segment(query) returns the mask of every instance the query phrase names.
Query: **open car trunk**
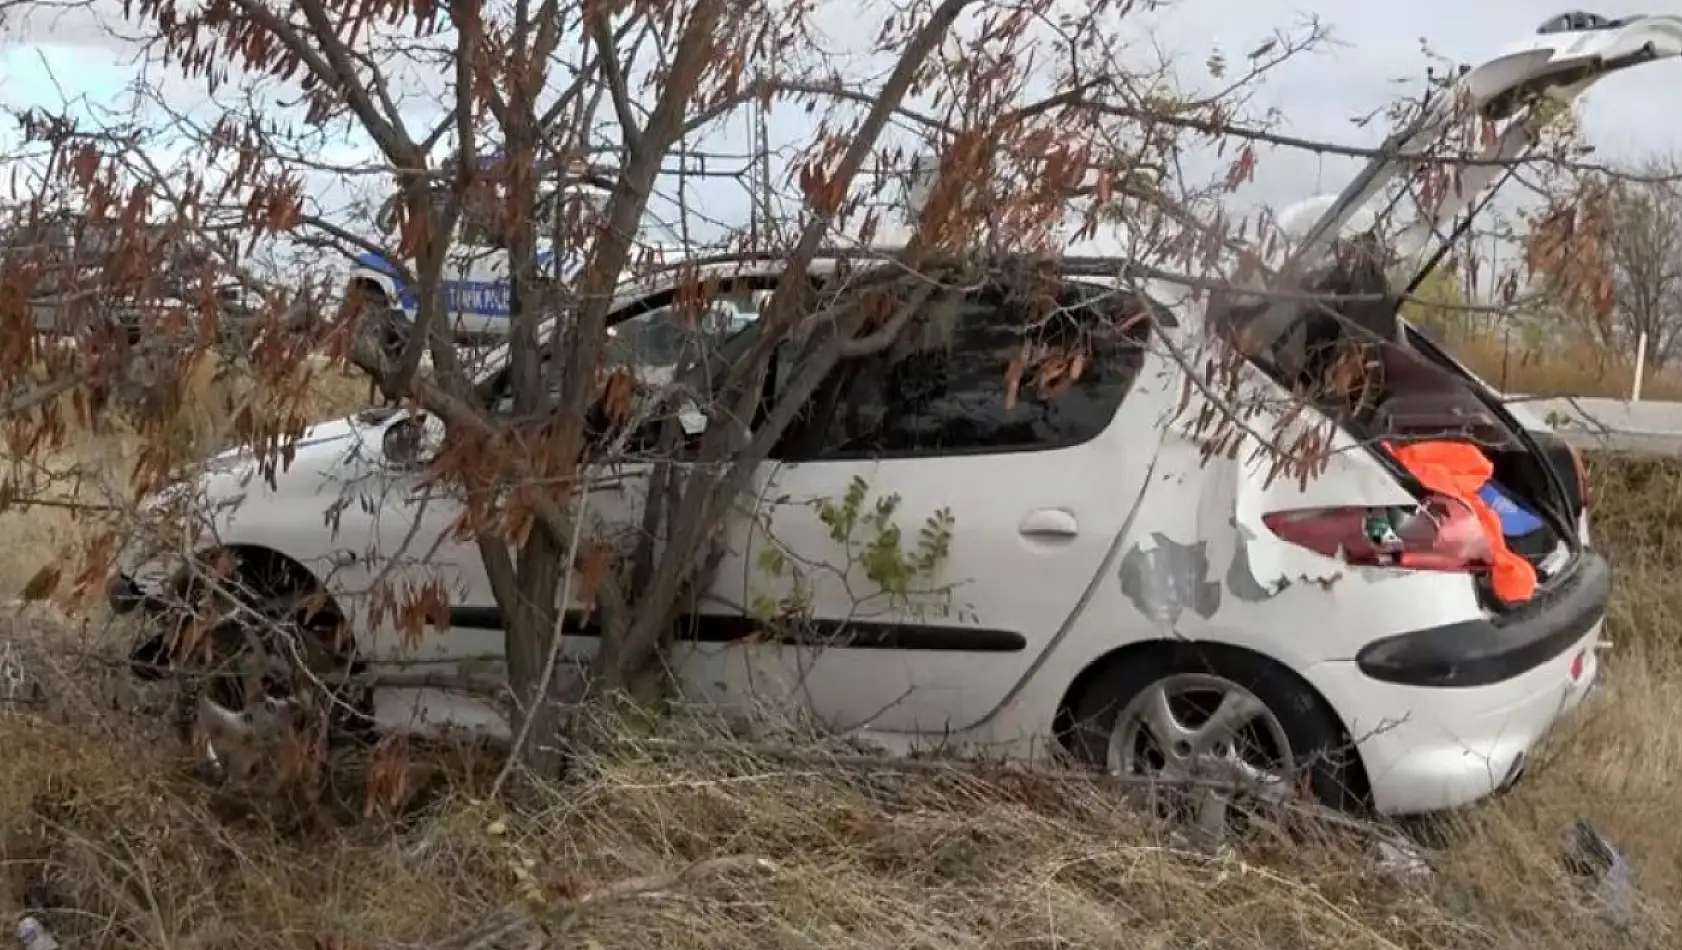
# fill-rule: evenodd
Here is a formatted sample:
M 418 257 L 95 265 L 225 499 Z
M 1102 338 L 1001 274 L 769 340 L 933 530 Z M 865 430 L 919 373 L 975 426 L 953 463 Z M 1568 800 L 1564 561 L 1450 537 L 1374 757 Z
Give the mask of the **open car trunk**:
M 1542 584 L 1566 570 L 1580 546 L 1575 495 L 1545 452 L 1491 391 L 1395 316 L 1399 299 L 1390 296 L 1381 266 L 1339 267 L 1304 288 L 1313 293 L 1382 296 L 1378 301 L 1334 306 L 1303 304 L 1290 331 L 1272 351 L 1257 351 L 1244 345 L 1251 329 L 1266 314 L 1268 303 L 1231 296 L 1211 302 L 1210 325 L 1269 376 L 1331 420 L 1385 462 L 1401 484 L 1422 500 L 1428 493 L 1402 462 L 1398 451 L 1421 443 L 1458 442 L 1474 444 L 1493 465 L 1493 475 L 1478 494 L 1500 517 L 1506 547 L 1533 565 Z
M 1410 124 L 1386 141 L 1375 158 L 1293 240 L 1290 255 L 1262 286 L 1295 292 L 1268 297 L 1236 289 L 1209 301 L 1208 325 L 1263 371 L 1319 408 L 1388 464 L 1404 486 L 1421 498 L 1425 491 L 1395 454 L 1402 446 L 1429 441 L 1472 442 L 1495 469 L 1479 496 L 1500 516 L 1507 547 L 1530 562 L 1542 584 L 1567 572 L 1582 544 L 1578 536 L 1584 494 L 1564 445 L 1545 446 L 1514 417 L 1499 396 L 1397 316 L 1402 302 L 1425 279 L 1511 171 L 1508 163 L 1529 153 L 1559 104 L 1569 104 L 1600 78 L 1625 68 L 1682 56 L 1682 16 L 1638 16 L 1571 31 L 1552 18 L 1537 33 L 1463 74 Z M 1478 163 L 1456 169 L 1446 189 L 1418 157 L 1467 121 L 1491 124 Z M 1364 215 L 1370 223 L 1404 218 L 1403 226 L 1386 236 L 1354 226 Z M 1387 275 L 1397 261 L 1412 262 L 1409 278 L 1393 285 Z M 1364 299 L 1303 302 L 1314 295 Z M 1427 198 L 1426 178 L 1440 186 Z
M 1410 347 L 1421 342 L 1422 335 L 1404 325 L 1405 343 L 1385 345 L 1381 375 L 1385 384 L 1384 400 L 1375 407 L 1370 419 L 1351 418 L 1349 422 L 1383 444 L 1397 446 L 1423 440 L 1450 439 L 1474 442 L 1493 465 L 1493 476 L 1480 495 L 1500 517 L 1507 546 L 1530 562 L 1543 582 L 1566 567 L 1578 543 L 1577 530 L 1581 499 L 1572 468 L 1563 471 L 1488 389 L 1465 374 L 1439 350 Z
M 1528 432 L 1552 470 L 1563 484 L 1567 512 L 1575 524 L 1580 522 L 1588 507 L 1587 486 L 1582 483 L 1583 476 L 1581 456 L 1565 440 L 1551 431 L 1538 431 L 1534 422 L 1528 424 L 1508 407 L 1500 391 L 1479 378 L 1423 332 L 1409 325 L 1404 324 L 1410 345 L 1435 363 L 1471 381 L 1476 392 L 1494 399 L 1504 407 L 1506 415 L 1513 417 L 1513 423 Z

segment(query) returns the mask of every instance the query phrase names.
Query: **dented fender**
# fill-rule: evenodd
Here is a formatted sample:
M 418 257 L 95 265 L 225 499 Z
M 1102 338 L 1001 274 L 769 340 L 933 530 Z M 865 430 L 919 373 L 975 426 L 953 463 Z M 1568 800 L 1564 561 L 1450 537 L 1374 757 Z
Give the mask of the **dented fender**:
M 1407 506 L 1418 502 L 1386 463 L 1341 430 L 1334 433 L 1323 471 L 1305 481 L 1283 474 L 1270 478 L 1269 453 L 1252 451 L 1253 438 L 1237 452 L 1201 460 L 1193 432 L 1173 425 L 1163 469 L 1187 474 L 1158 481 L 1122 547 L 1114 575 L 1141 637 L 1226 643 L 1262 652 L 1289 665 L 1352 659 L 1363 645 L 1382 637 L 1482 616 L 1474 585 L 1463 575 L 1354 565 L 1284 541 L 1264 525 L 1264 516 L 1277 511 L 1330 507 Z M 1257 417 L 1251 428 L 1291 444 L 1291 424 Z M 1325 426 L 1325 420 L 1311 418 L 1301 424 Z

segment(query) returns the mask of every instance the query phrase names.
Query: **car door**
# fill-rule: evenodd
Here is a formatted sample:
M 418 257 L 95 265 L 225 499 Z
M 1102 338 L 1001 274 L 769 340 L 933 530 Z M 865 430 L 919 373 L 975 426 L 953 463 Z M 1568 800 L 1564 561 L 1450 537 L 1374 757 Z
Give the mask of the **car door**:
M 780 707 L 831 727 L 929 733 L 974 726 L 1000 706 L 1056 643 L 1094 587 L 1145 475 L 1157 421 L 1118 411 L 1139 373 L 1146 324 L 1132 299 L 1061 304 L 1049 312 L 1035 295 L 1010 286 L 949 296 L 921 315 L 894 350 L 842 362 L 825 382 L 760 474 L 728 532 L 729 542 L 704 616 L 696 618 L 677 663 L 688 688 L 718 704 Z M 1065 386 L 1036 384 L 1035 376 L 1056 360 L 1080 353 L 1085 364 Z
M 451 537 L 448 527 L 460 513 L 460 504 L 436 491 L 423 502 L 418 492 L 408 520 L 394 519 L 394 524 L 420 523 L 417 535 L 433 540 L 436 545 L 425 576 L 451 581 L 450 634 L 425 650 L 428 660 L 475 657 L 502 655 L 506 623 L 476 541 Z M 684 312 L 690 301 L 679 302 L 674 291 L 666 290 L 628 302 L 611 317 L 606 364 L 610 367 L 630 367 L 650 389 L 668 384 L 674 367 L 688 359 L 693 346 L 706 344 L 719 333 L 742 329 L 740 319 L 750 299 L 746 294 L 722 295 L 713 301 L 714 321 L 703 320 L 694 328 Z M 579 508 L 584 520 L 580 543 L 605 546 L 617 556 L 627 557 L 634 553 L 655 460 L 633 446 L 625 453 L 591 467 L 585 474 L 586 493 Z M 562 658 L 576 664 L 584 664 L 596 653 L 598 632 L 578 616 L 566 622 Z M 574 615 L 580 613 L 582 590 L 563 584 L 559 594 L 571 601 L 562 607 Z M 494 412 L 510 411 L 511 399 L 498 393 L 502 382 L 491 383 Z M 691 409 L 679 413 L 685 428 L 697 432 L 698 415 Z
M 342 502 L 363 524 L 370 541 L 356 565 L 359 592 L 365 603 L 365 625 L 371 634 L 366 649 L 377 660 L 422 670 L 441 666 L 456 669 L 468 662 L 499 669 L 502 640 L 500 622 L 480 608 L 479 590 L 487 586 L 482 561 L 472 537 L 457 537 L 456 527 L 463 510 L 459 492 L 451 486 L 430 483 L 422 463 L 429 448 L 442 440 L 441 424 L 431 417 L 404 415 L 385 423 L 377 468 L 367 482 Z
M 433 445 L 443 439 L 437 420 L 418 416 L 391 422 L 376 487 L 372 482 L 354 498 L 372 541 L 361 565 L 361 583 L 373 655 L 385 663 L 412 673 L 464 674 L 492 677 L 505 673 L 505 619 L 492 589 L 489 573 L 473 533 L 458 530 L 465 506 L 458 487 L 429 481 L 420 460 L 427 450 L 418 446 L 412 459 L 392 450 L 394 430 L 428 428 Z M 585 505 L 586 516 L 597 521 L 603 504 Z M 492 405 L 492 412 L 508 412 L 508 399 Z M 615 495 L 616 483 L 609 482 L 607 495 Z

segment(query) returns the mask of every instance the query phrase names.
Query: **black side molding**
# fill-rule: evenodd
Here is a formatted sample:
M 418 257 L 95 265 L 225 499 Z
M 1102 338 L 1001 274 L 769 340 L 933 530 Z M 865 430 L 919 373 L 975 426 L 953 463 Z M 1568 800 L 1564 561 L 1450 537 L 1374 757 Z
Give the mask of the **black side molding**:
M 795 644 L 836 648 L 950 652 L 1012 653 L 1026 650 L 1028 640 L 1020 633 L 963 626 L 936 626 L 857 621 L 804 621 L 797 630 L 772 630 L 753 618 L 741 615 L 684 614 L 678 618 L 676 638 L 681 641 L 720 644 L 761 636 Z M 483 630 L 504 630 L 500 608 L 492 606 L 463 606 L 450 608 L 449 617 L 452 626 Z M 599 628 L 572 611 L 563 621 L 563 634 L 584 637 L 600 636 Z
M 1592 551 L 1582 551 L 1572 572 L 1553 589 L 1539 593 L 1536 599 L 1507 613 L 1489 619 L 1461 622 L 1377 639 L 1359 651 L 1355 659 L 1360 670 L 1374 679 L 1399 685 L 1446 688 L 1463 688 L 1489 685 L 1516 677 L 1558 656 L 1582 639 L 1605 615 L 1611 587 L 1611 569 L 1605 558 Z

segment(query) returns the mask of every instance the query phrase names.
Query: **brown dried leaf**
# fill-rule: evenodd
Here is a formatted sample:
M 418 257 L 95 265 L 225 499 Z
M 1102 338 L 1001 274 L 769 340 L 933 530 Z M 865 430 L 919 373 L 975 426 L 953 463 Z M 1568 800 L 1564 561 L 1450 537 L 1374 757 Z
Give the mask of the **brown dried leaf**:
M 1068 374 L 1069 383 L 1077 382 L 1081 377 L 1087 364 L 1088 355 L 1085 350 L 1077 350 L 1071 359 Z
M 100 158 L 98 151 L 92 145 L 86 145 L 71 160 L 70 169 L 75 181 L 81 188 L 86 189 L 90 187 L 98 170 Z
M 379 742 L 374 752 L 366 787 L 363 814 L 364 818 L 371 818 L 378 814 L 391 814 L 397 811 L 409 793 L 409 754 L 407 738 L 400 734 L 391 734 Z
M 636 406 L 637 384 L 633 374 L 629 369 L 619 368 L 609 374 L 600 397 L 600 404 L 608 422 L 615 427 L 623 424 L 630 416 Z
M 1005 409 L 1010 410 L 1018 404 L 1021 381 L 1026 368 L 1028 349 L 1025 344 L 1022 349 L 1014 356 L 1008 365 L 1006 370 Z
M 58 565 L 49 564 L 42 567 L 24 586 L 21 596 L 24 601 L 40 601 L 48 599 L 57 589 L 62 577 L 62 570 Z
M 615 560 L 612 551 L 602 544 L 592 544 L 577 556 L 575 567 L 579 576 L 574 595 L 586 620 L 597 605 L 597 596 L 601 586 L 612 572 Z

